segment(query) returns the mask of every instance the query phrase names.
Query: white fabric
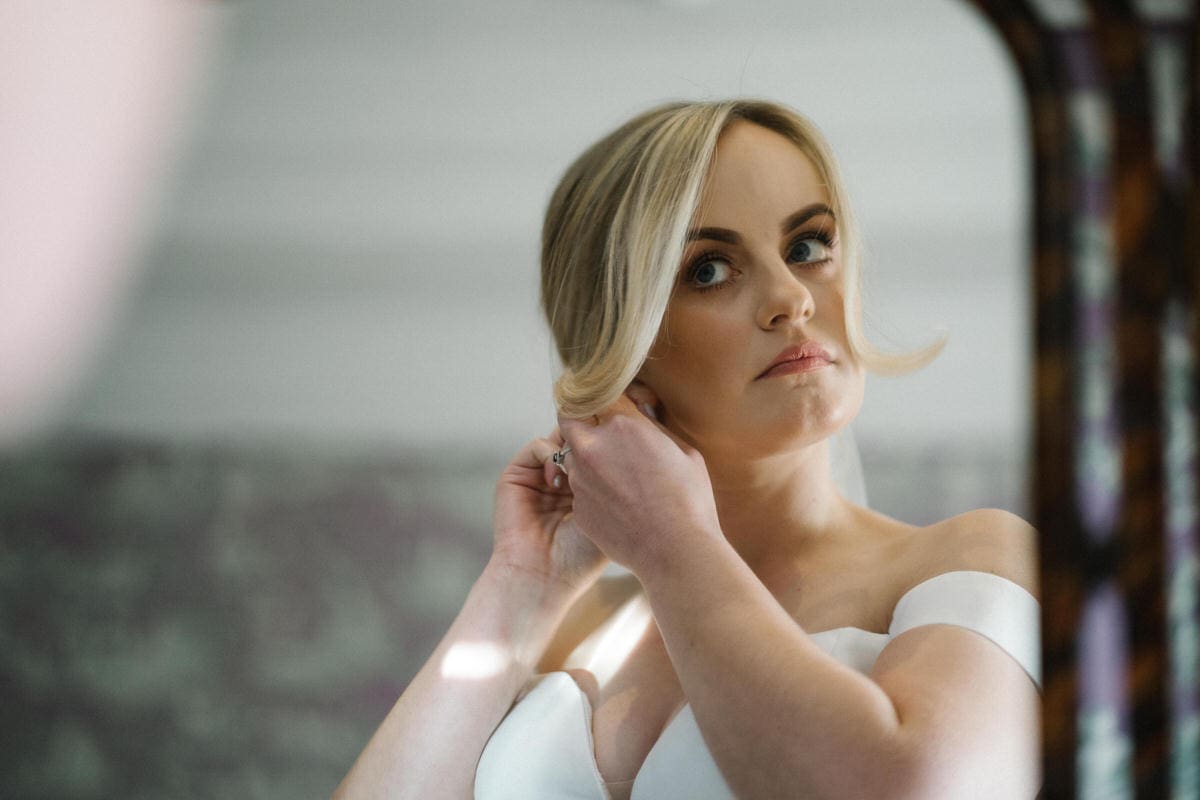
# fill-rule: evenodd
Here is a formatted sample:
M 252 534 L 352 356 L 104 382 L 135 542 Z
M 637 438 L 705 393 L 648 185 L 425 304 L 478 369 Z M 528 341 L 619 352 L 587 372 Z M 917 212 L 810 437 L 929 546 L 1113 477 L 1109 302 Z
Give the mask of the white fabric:
M 569 674 L 557 671 L 544 676 L 499 725 L 482 754 L 476 771 L 475 800 L 610 800 L 595 762 L 589 701 Z M 1040 686 L 1040 615 L 1038 603 L 1026 590 L 1004 578 L 982 572 L 956 571 L 936 576 L 909 590 L 896 605 L 888 633 L 874 633 L 855 628 L 842 628 L 811 634 L 811 640 L 840 662 L 866 674 L 891 639 L 910 629 L 929 624 L 950 624 L 976 631 L 1009 653 Z M 705 745 L 690 706 L 685 705 L 663 730 L 634 781 L 632 800 L 733 800 L 733 796 Z
M 591 730 L 591 711 L 589 701 L 568 673 L 555 671 L 544 676 L 533 690 L 511 710 L 486 747 L 476 773 L 475 798 L 577 798 L 589 800 L 603 798 L 602 780 L 595 762 Z
M 943 573 L 918 585 L 903 596 L 894 610 L 888 634 L 893 638 L 910 629 L 933 622 L 955 625 L 973 630 L 987 637 L 1017 660 L 1037 685 L 1041 688 L 1040 642 L 1039 630 L 1040 624 L 1040 605 L 1030 593 L 1011 581 L 988 573 L 965 571 Z

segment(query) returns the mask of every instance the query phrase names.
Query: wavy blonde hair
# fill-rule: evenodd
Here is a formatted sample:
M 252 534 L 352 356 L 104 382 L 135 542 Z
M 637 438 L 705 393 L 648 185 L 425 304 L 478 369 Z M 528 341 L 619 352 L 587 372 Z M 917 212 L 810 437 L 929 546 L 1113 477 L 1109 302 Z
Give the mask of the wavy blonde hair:
M 636 116 L 590 147 L 568 168 L 549 201 L 543 229 L 541 259 L 541 301 L 564 368 L 554 387 L 554 400 L 560 412 L 569 417 L 585 418 L 611 405 L 635 378 L 655 341 L 675 284 L 686 241 L 720 134 L 735 121 L 747 121 L 783 135 L 811 160 L 827 189 L 838 225 L 843 259 L 845 314 L 850 351 L 868 370 L 884 374 L 900 374 L 924 366 L 942 349 L 944 339 L 908 354 L 885 353 L 868 341 L 861 326 L 860 235 L 831 149 L 815 125 L 788 107 L 761 100 L 734 100 L 717 102 L 667 103 Z

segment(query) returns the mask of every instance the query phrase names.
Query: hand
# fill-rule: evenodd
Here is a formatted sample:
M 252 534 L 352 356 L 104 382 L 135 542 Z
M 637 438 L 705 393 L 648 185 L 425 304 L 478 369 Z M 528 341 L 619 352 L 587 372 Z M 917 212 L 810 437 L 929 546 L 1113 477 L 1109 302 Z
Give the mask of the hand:
M 701 454 L 651 418 L 654 405 L 637 393 L 649 390 L 637 385 L 595 420 L 575 420 L 559 417 L 561 434 L 573 448 L 566 461 L 572 494 L 574 519 L 591 540 L 610 558 L 643 578 L 643 572 L 669 560 L 675 547 L 684 547 L 697 536 L 722 536 L 710 480 Z
M 492 561 L 496 566 L 513 571 L 543 583 L 551 590 L 563 590 L 571 594 L 582 592 L 598 578 L 607 561 L 602 552 L 581 532 L 572 515 L 572 495 L 565 476 L 551 460 L 552 455 L 564 445 L 557 427 L 548 438 L 537 438 L 526 444 L 502 471 L 495 490 L 493 521 L 494 540 Z M 557 477 L 561 486 L 553 485 Z

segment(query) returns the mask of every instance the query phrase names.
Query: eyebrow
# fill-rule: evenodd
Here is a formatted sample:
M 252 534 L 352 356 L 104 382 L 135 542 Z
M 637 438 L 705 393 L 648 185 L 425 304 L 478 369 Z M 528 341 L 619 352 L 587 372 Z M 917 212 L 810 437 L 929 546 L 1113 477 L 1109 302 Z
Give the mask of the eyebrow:
M 785 234 L 798 227 L 819 214 L 837 218 L 830 207 L 823 203 L 816 203 L 805 207 L 788 217 L 781 226 L 781 232 Z M 707 240 L 718 241 L 734 245 L 740 244 L 741 238 L 737 232 L 726 228 L 714 227 L 706 227 L 688 230 L 686 241 Z

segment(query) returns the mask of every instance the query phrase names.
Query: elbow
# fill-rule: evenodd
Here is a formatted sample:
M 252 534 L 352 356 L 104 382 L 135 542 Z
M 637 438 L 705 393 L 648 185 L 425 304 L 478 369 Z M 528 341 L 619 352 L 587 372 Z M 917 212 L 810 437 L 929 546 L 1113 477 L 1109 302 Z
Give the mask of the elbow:
M 951 791 L 943 777 L 938 775 L 938 771 L 921 765 L 917 765 L 897 771 L 879 787 L 879 792 L 874 796 L 884 800 L 931 800 L 935 798 L 955 797 L 960 795 L 946 792 Z
M 958 797 L 954 793 L 947 794 L 947 784 L 929 772 L 905 769 L 894 769 L 878 776 L 862 789 L 863 793 L 855 796 L 869 797 L 879 800 L 931 800 L 935 798 Z
M 927 750 L 893 752 L 876 762 L 877 769 L 863 771 L 859 773 L 864 780 L 856 796 L 869 797 L 879 800 L 931 800 L 935 798 L 943 798 L 973 796 L 974 792 L 962 794 L 961 771 L 949 760 Z
M 1006 743 L 1002 737 L 983 738 L 967 743 L 960 738 L 934 735 L 895 759 L 889 774 L 875 776 L 878 791 L 861 795 L 889 800 L 930 800 L 934 798 L 972 798 L 976 800 L 1012 800 L 1037 797 L 1041 784 L 1040 760 L 1036 740 L 1031 743 L 1016 739 Z
M 1022 779 L 1018 770 L 999 774 L 969 757 L 956 757 L 946 752 L 939 753 L 934 751 L 894 761 L 888 769 L 882 770 L 872 776 L 871 786 L 864 786 L 862 794 L 857 796 L 877 798 L 881 800 L 932 800 L 944 798 L 972 798 L 979 800 L 986 798 L 1033 798 L 1038 791 Z

